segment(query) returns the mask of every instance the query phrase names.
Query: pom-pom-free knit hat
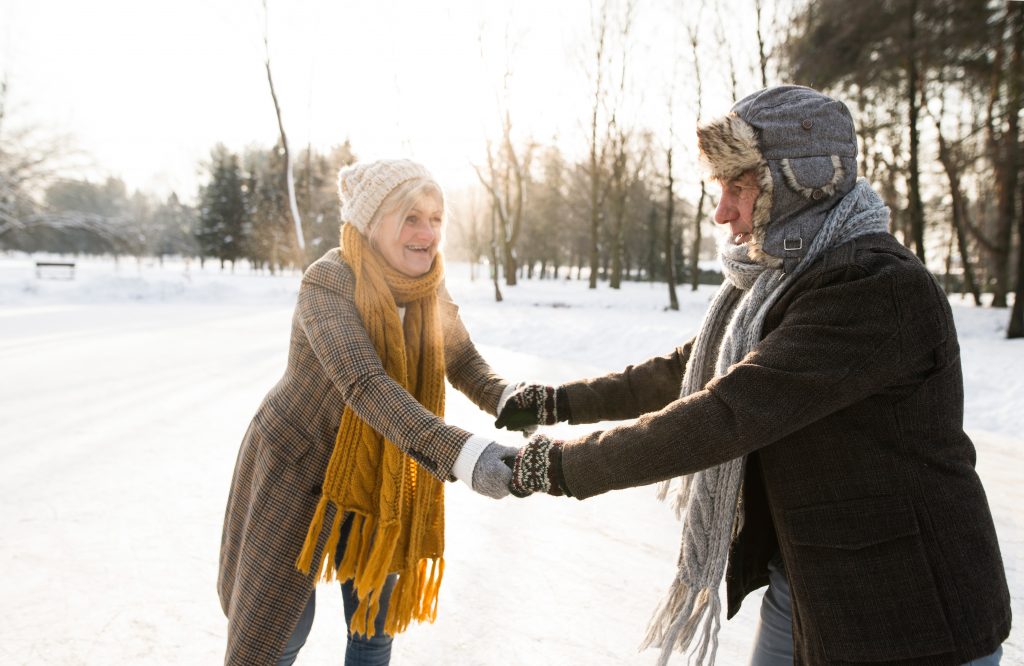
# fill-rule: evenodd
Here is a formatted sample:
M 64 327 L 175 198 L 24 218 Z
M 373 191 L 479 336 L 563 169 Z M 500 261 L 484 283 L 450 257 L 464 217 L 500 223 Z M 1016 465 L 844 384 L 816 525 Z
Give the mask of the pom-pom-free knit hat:
M 386 159 L 372 162 L 354 164 L 340 169 L 338 176 L 338 189 L 341 208 L 341 222 L 352 224 L 363 236 L 367 235 L 370 222 L 381 203 L 394 188 L 407 181 L 418 178 L 434 179 L 424 166 L 410 160 L 402 159 Z

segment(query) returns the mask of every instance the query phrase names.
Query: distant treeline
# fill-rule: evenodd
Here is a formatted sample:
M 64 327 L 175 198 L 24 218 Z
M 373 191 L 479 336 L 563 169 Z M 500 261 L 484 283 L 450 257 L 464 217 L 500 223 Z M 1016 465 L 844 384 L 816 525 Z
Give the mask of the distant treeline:
M 666 280 L 671 307 L 677 306 L 673 284 L 700 282 L 699 261 L 713 255 L 712 234 L 716 189 L 704 185 L 679 192 L 679 174 L 698 170 L 692 151 L 693 126 L 702 119 L 703 86 L 711 81 L 730 90 L 734 100 L 765 85 L 802 82 L 847 100 L 855 116 L 860 142 L 859 169 L 892 208 L 892 232 L 934 270 L 981 302 L 1002 308 L 1014 302 L 1009 334 L 1024 335 L 1024 152 L 1021 145 L 1022 92 L 1024 88 L 1024 3 L 1012 0 L 832 0 L 754 0 L 756 32 L 736 34 L 719 4 L 696 3 L 699 10 L 678 16 L 687 37 L 675 45 L 675 61 L 664 62 L 664 72 L 689 72 L 663 91 L 646 88 L 626 58 L 640 38 L 631 32 L 636 11 L 656 11 L 637 2 L 593 2 L 590 43 L 584 45 L 584 75 L 591 84 L 589 104 L 579 104 L 579 123 L 587 140 L 583 150 L 569 156 L 564 146 L 538 142 L 512 129 L 530 126 L 529 119 L 514 119 L 503 102 L 501 131 L 482 147 L 476 163 L 479 187 L 450 193 L 453 213 L 448 252 L 489 264 L 496 297 L 521 278 L 572 277 L 616 287 L 625 279 Z M 304 265 L 337 243 L 338 217 L 335 183 L 337 169 L 355 158 L 348 143 L 327 153 L 292 151 L 296 216 L 289 201 L 283 149 L 252 149 L 236 155 L 219 146 L 212 151 L 196 207 L 183 206 L 174 195 L 165 201 L 127 192 L 118 180 L 98 184 L 54 180 L 39 144 L 6 128 L 0 87 L 0 248 L 195 256 L 229 263 L 242 257 L 268 269 Z M 663 126 L 642 125 L 633 109 L 638 101 L 666 108 Z M 295 217 L 300 217 L 305 250 L 299 250 Z M 515 78 L 510 68 L 500 86 Z
M 325 154 L 303 151 L 294 167 L 297 200 L 304 219 L 305 252 L 299 252 L 290 216 L 280 150 L 251 148 L 238 155 L 218 144 L 204 166 L 206 183 L 199 188 L 196 206 L 183 204 L 175 193 L 163 201 L 143 192 L 128 193 L 124 182 L 112 177 L 101 183 L 79 180 L 57 180 L 46 187 L 40 200 L 23 219 L 29 222 L 0 236 L 0 247 L 28 251 L 43 251 L 77 254 L 104 254 L 160 257 L 174 255 L 219 261 L 222 266 L 244 258 L 254 266 L 274 272 L 286 267 L 304 267 L 312 259 L 338 243 L 339 216 L 336 189 L 337 168 L 354 160 L 348 142 Z

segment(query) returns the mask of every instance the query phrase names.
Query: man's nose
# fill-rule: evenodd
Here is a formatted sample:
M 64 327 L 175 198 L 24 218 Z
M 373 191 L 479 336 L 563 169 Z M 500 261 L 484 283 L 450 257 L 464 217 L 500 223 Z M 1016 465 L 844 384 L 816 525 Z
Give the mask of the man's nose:
M 727 224 L 733 220 L 735 216 L 735 208 L 729 200 L 729 197 L 724 191 L 719 200 L 714 216 L 715 222 L 719 224 Z

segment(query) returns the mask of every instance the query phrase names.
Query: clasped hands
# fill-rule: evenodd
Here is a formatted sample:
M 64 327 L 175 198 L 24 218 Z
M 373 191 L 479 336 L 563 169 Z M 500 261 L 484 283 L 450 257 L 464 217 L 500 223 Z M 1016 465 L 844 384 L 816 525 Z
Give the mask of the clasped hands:
M 567 403 L 557 387 L 535 384 L 519 383 L 507 399 L 499 405 L 495 427 L 521 431 L 527 436 L 532 435 L 527 443 L 518 450 L 495 443 L 490 444 L 482 455 L 474 472 L 473 486 L 494 486 L 496 481 L 507 479 L 511 470 L 511 479 L 506 482 L 508 492 L 518 497 L 525 497 L 538 492 L 558 496 L 562 495 L 571 496 L 565 483 L 561 465 L 562 443 L 541 434 L 533 434 L 538 425 L 549 425 L 568 419 Z

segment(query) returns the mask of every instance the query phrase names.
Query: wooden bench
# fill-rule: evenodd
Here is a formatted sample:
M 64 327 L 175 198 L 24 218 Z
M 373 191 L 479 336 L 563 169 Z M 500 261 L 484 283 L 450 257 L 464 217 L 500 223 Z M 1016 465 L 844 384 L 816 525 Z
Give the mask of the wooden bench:
M 35 265 L 36 278 L 41 279 L 58 279 L 73 280 L 74 276 L 76 264 L 72 262 L 45 262 L 37 261 Z

